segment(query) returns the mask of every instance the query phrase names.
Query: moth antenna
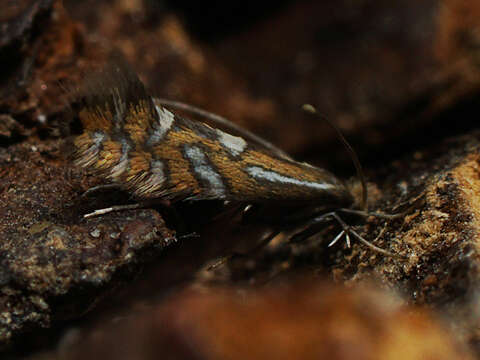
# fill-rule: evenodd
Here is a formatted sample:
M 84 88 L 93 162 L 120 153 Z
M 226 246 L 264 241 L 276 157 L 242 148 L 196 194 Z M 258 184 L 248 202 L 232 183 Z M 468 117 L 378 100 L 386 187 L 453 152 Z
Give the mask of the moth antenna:
M 232 122 L 226 118 L 214 113 L 205 110 L 192 105 L 181 102 L 160 98 L 155 98 L 154 102 L 161 105 L 174 108 L 192 113 L 210 120 L 215 123 L 220 125 L 231 131 L 236 132 L 248 140 L 253 142 L 269 150 L 275 154 L 285 159 L 292 160 L 292 158 L 282 150 L 277 147 L 268 141 L 260 137 Z
M 363 209 L 366 213 L 368 209 L 367 198 L 368 200 L 368 192 L 366 180 L 361 164 L 356 153 L 352 147 L 343 135 L 339 128 L 332 122 L 326 117 L 318 113 L 315 107 L 309 104 L 304 104 L 302 107 L 303 110 L 311 114 L 315 115 L 324 120 L 334 129 L 338 137 L 341 141 L 349 153 L 352 160 L 356 169 L 357 175 L 361 181 L 362 189 L 362 211 Z

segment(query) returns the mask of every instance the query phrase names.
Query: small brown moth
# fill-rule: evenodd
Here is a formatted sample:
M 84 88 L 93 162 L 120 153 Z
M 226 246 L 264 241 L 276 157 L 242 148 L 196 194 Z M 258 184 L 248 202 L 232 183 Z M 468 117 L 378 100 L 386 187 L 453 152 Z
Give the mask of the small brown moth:
M 192 121 L 176 115 L 161 105 L 161 101 L 150 96 L 137 76 L 124 64 L 116 63 L 99 75 L 88 79 L 84 87 L 77 92 L 76 97 L 80 105 L 79 117 L 85 132 L 74 140 L 74 153 L 75 163 L 94 172 L 129 192 L 140 202 L 155 199 L 174 201 L 220 200 L 242 204 L 249 210 L 245 216 L 265 219 L 275 224 L 276 234 L 286 228 L 304 228 L 296 237 L 308 237 L 315 233 L 322 222 L 332 218 L 338 221 L 343 228 L 332 244 L 345 235 L 349 244 L 351 234 L 375 250 L 386 254 L 390 253 L 371 244 L 344 223 L 337 213 L 339 209 L 350 208 L 354 202 L 352 194 L 343 182 L 326 170 L 293 160 L 271 144 L 245 131 L 248 141 L 198 121 Z M 102 209 L 86 215 L 87 217 L 121 209 L 137 207 L 136 204 Z

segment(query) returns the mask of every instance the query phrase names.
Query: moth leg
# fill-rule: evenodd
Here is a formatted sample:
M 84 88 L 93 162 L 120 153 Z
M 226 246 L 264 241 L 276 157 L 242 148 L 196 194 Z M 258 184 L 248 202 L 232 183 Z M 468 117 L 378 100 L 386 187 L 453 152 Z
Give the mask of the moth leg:
M 404 210 L 393 214 L 389 214 L 376 212 L 371 212 L 363 210 L 350 209 L 346 208 L 342 208 L 337 210 L 339 212 L 347 213 L 365 217 L 373 216 L 379 218 L 390 220 L 401 218 L 405 216 L 409 213 L 416 207 L 419 202 L 424 201 L 425 194 L 421 193 L 420 195 L 415 198 L 411 201 L 399 205 L 402 207 L 406 204 L 407 206 Z
M 410 209 L 408 209 L 399 213 L 394 214 L 390 214 L 374 212 L 370 212 L 359 210 L 342 208 L 337 211 L 356 215 L 364 217 L 368 217 L 372 216 L 385 219 L 395 219 L 403 217 L 407 214 L 409 213 Z
M 124 205 L 119 205 L 101 209 L 98 209 L 90 213 L 83 215 L 84 218 L 88 218 L 92 217 L 106 214 L 111 212 L 122 211 L 126 210 L 137 209 L 145 206 L 145 204 L 143 203 L 138 203 L 134 204 Z
M 143 208 L 150 208 L 155 205 L 161 205 L 166 206 L 170 205 L 170 201 L 163 199 L 156 199 L 152 200 L 149 200 L 133 204 L 119 205 L 112 206 L 106 208 L 98 209 L 90 213 L 83 215 L 84 218 L 88 218 L 101 215 L 107 214 L 113 212 Z
M 345 234 L 345 230 L 342 230 L 328 245 L 328 247 L 331 247 L 332 246 L 340 240 Z M 349 245 L 348 247 L 350 247 Z
M 305 229 L 291 236 L 289 241 L 294 243 L 301 242 L 318 233 L 321 228 L 323 228 L 325 222 L 333 219 L 334 212 L 329 212 L 316 217 L 309 221 L 306 225 Z M 334 241 L 329 246 L 333 245 L 335 243 L 339 240 L 338 234 Z M 345 233 L 342 231 L 342 235 Z
M 84 192 L 81 196 L 82 198 L 87 197 L 94 193 L 98 191 L 102 191 L 107 190 L 117 189 L 121 188 L 121 185 L 117 184 L 104 184 L 92 187 L 91 187 Z
M 260 241 L 260 243 L 255 246 L 251 249 L 244 253 L 235 252 L 227 256 L 222 257 L 216 262 L 208 267 L 208 271 L 211 271 L 223 265 L 234 258 L 241 258 L 248 257 L 254 254 L 261 249 L 268 245 L 281 231 L 274 230 L 264 239 Z
M 342 227 L 342 231 L 329 243 L 329 247 L 333 245 L 338 242 L 341 238 L 345 237 L 348 247 L 350 247 L 350 236 L 354 237 L 359 241 L 374 251 L 388 256 L 394 257 L 398 257 L 398 255 L 394 254 L 375 245 L 367 240 L 355 231 L 352 227 L 345 223 L 337 213 L 338 212 L 332 212 L 321 215 L 315 218 L 309 222 L 306 229 L 292 236 L 291 241 L 296 242 L 304 240 L 308 238 L 317 233 L 320 225 L 324 223 L 328 218 L 333 219 L 337 221 L 340 225 Z M 375 238 L 378 239 L 379 237 Z
M 332 215 L 342 227 L 345 232 L 345 235 L 347 239 L 347 245 L 349 242 L 349 237 L 347 237 L 349 234 L 354 236 L 355 238 L 368 247 L 374 251 L 391 257 L 399 257 L 399 255 L 392 253 L 377 246 L 367 240 L 359 234 L 352 228 L 344 222 L 336 212 L 333 212 Z

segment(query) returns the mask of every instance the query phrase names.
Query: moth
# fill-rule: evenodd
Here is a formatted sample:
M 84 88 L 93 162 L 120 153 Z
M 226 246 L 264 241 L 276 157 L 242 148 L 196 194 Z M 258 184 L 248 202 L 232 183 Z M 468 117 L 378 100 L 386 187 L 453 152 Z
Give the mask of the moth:
M 85 131 L 73 140 L 75 164 L 97 174 L 108 182 L 118 185 L 131 194 L 138 203 L 155 200 L 171 202 L 187 201 L 219 200 L 238 204 L 245 209 L 245 218 L 258 219 L 272 224 L 273 230 L 272 235 L 287 229 L 302 229 L 296 234 L 296 238 L 308 237 L 317 232 L 326 219 L 334 219 L 340 223 L 342 230 L 332 243 L 345 236 L 349 245 L 351 234 L 375 250 L 383 253 L 390 254 L 368 242 L 344 222 L 338 214 L 340 209 L 345 210 L 351 209 L 355 201 L 351 191 L 343 182 L 327 170 L 294 160 L 273 145 L 245 130 L 240 130 L 243 137 L 234 135 L 198 121 L 194 121 L 178 116 L 163 106 L 161 101 L 149 95 L 145 87 L 133 71 L 125 64 L 117 63 L 88 79 L 83 87 L 75 91 L 75 97 L 80 107 L 78 115 Z M 86 217 L 138 206 L 134 204 L 101 209 L 86 215 Z M 227 123 L 228 127 L 238 131 L 235 125 Z M 219 123 L 225 119 L 216 117 Z

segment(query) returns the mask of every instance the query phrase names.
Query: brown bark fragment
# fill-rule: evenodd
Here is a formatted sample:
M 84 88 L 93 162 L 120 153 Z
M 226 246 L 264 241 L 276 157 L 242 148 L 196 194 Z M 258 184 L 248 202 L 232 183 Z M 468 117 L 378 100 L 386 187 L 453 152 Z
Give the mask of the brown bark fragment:
M 165 226 L 161 217 L 152 210 L 127 211 L 87 220 L 82 218 L 88 209 L 99 204 L 95 199 L 80 197 L 85 188 L 85 176 L 68 164 L 58 151 L 59 141 L 36 144 L 27 142 L 0 150 L 0 167 L 2 174 L 0 181 L 0 344 L 4 345 L 13 337 L 30 328 L 50 327 L 52 323 L 78 316 L 87 310 L 107 292 L 127 281 L 137 272 L 141 264 L 149 261 L 154 254 L 174 240 L 174 236 Z

